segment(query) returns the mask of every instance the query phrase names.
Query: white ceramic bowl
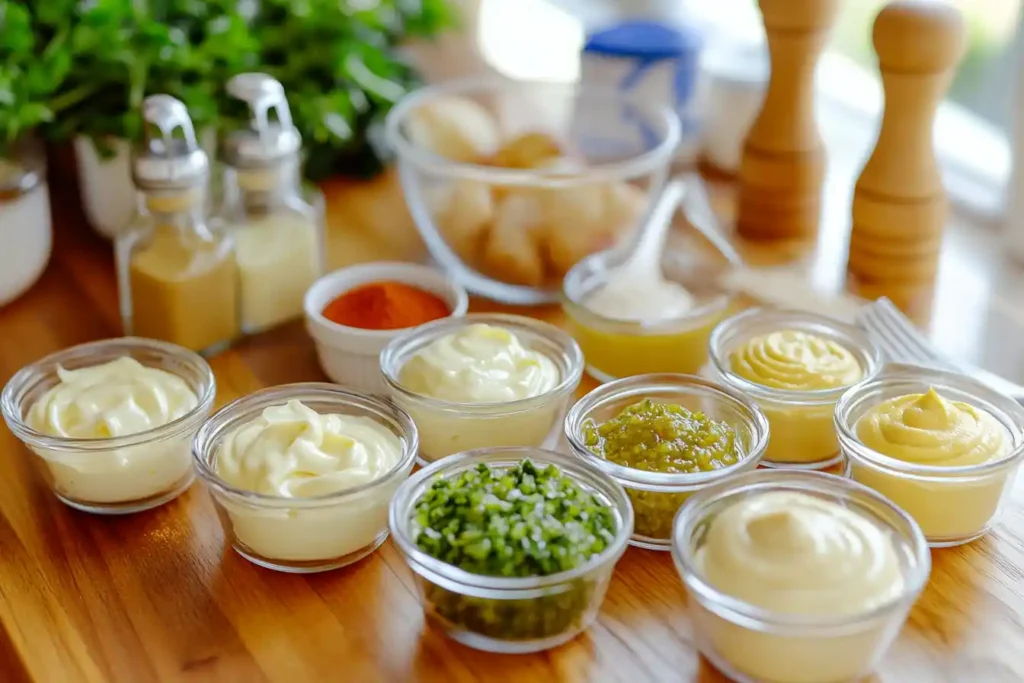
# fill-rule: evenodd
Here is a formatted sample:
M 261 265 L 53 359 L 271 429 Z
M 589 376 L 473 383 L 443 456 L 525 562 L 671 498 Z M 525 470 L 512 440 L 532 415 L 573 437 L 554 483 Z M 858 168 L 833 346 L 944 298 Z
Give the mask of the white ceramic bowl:
M 346 326 L 330 321 L 322 315 L 323 308 L 339 295 L 362 285 L 375 282 L 398 282 L 416 287 L 438 295 L 448 303 L 452 317 L 460 317 L 466 314 L 468 306 L 468 293 L 442 272 L 428 266 L 397 262 L 371 262 L 341 269 L 324 275 L 311 286 L 304 298 L 306 328 L 315 343 L 321 368 L 333 382 L 365 392 L 384 392 L 384 386 L 378 359 L 380 352 L 390 340 L 406 330 L 370 330 Z

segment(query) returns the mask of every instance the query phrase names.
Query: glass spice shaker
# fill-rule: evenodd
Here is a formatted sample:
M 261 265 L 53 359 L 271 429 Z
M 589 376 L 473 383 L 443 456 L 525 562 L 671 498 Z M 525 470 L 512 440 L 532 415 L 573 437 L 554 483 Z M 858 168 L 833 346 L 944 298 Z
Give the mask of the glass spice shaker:
M 274 79 L 260 72 L 236 75 L 226 84 L 229 94 L 247 104 L 251 113 L 249 129 L 231 133 L 225 143 L 225 199 L 222 216 L 235 235 L 239 273 L 242 328 L 245 333 L 259 332 L 302 315 L 305 291 L 322 275 L 324 254 L 322 204 L 320 211 L 304 200 L 300 191 L 300 165 L 301 137 L 293 125 L 283 87 Z
M 232 234 L 207 221 L 206 211 L 209 182 L 209 159 L 197 143 L 193 125 L 181 101 L 167 95 L 153 95 L 144 100 L 142 113 L 146 132 L 145 145 L 134 153 L 132 163 L 133 180 L 140 194 L 135 221 L 115 243 L 120 305 L 125 334 L 160 339 L 209 355 L 225 348 L 240 335 L 238 274 Z

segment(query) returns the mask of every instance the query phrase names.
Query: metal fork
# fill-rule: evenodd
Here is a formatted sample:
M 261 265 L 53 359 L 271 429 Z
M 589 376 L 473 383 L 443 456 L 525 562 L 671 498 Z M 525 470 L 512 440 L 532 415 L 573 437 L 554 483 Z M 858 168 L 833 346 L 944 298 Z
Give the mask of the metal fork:
M 925 366 L 969 375 L 998 392 L 1024 404 L 1024 388 L 987 371 L 954 362 L 939 351 L 888 298 L 884 297 L 861 308 L 856 315 L 856 321 L 866 332 L 881 352 L 887 362 Z

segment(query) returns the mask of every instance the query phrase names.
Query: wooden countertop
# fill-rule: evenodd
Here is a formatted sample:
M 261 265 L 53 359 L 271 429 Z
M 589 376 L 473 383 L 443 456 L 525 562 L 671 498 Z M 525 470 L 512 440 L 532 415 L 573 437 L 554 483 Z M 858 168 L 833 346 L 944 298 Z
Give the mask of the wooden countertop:
M 10 683 L 147 683 L 151 681 L 233 681 L 241 683 L 470 681 L 661 682 L 724 680 L 697 656 L 684 591 L 668 554 L 630 548 L 619 563 L 597 624 L 584 635 L 556 650 L 532 656 L 499 656 L 475 652 L 426 627 L 409 570 L 390 542 L 364 561 L 342 570 L 311 576 L 283 575 L 256 567 L 227 548 L 209 496 L 199 483 L 177 500 L 158 509 L 128 517 L 100 518 L 62 506 L 33 476 L 29 454 L 6 428 L 0 430 L 0 680 Z M 1004 517 L 990 537 L 961 548 L 933 552 L 932 578 L 875 680 L 897 683 L 1010 683 L 1024 678 L 1024 488 L 1018 484 Z M 82 227 L 74 196 L 55 196 L 56 250 L 45 276 L 26 296 L 0 311 L 0 381 L 5 382 L 19 367 L 57 349 L 120 333 L 111 248 Z M 332 261 L 336 264 L 368 257 L 416 256 L 417 249 L 390 177 L 368 186 L 330 185 Z M 323 379 L 310 341 L 298 323 L 245 342 L 210 361 L 218 382 L 217 406 L 267 385 Z M 835 234 L 825 231 L 809 268 L 835 258 Z M 558 312 L 544 308 L 531 313 L 556 321 Z

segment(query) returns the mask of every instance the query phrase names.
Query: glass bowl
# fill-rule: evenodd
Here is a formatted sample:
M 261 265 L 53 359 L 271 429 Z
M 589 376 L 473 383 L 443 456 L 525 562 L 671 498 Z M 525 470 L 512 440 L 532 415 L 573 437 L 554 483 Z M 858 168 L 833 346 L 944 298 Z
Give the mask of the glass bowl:
M 420 442 L 419 464 L 424 465 L 454 453 L 486 447 L 544 446 L 555 440 L 569 401 L 582 376 L 583 360 L 580 348 L 570 336 L 553 325 L 525 317 L 500 314 L 470 314 L 460 318 L 446 318 L 415 328 L 392 340 L 380 354 L 381 370 L 392 399 L 411 415 L 419 430 Z M 398 379 L 401 369 L 412 356 L 432 342 L 470 325 L 482 323 L 507 329 L 517 336 L 525 347 L 545 355 L 554 363 L 560 374 L 560 381 L 553 389 L 535 397 L 500 403 L 458 403 L 433 398 L 407 390 Z
M 37 456 L 38 470 L 49 487 L 62 502 L 81 511 L 102 514 L 128 514 L 156 507 L 176 498 L 190 486 L 194 478 L 189 451 L 191 439 L 211 410 L 216 390 L 214 376 L 208 365 L 199 355 L 173 344 L 141 338 L 124 337 L 82 344 L 54 353 L 19 370 L 7 383 L 0 398 L 4 418 L 12 432 Z M 198 399 L 195 407 L 184 415 L 162 426 L 125 436 L 87 439 L 50 436 L 35 430 L 26 423 L 29 410 L 50 389 L 60 383 L 56 367 L 72 370 L 103 364 L 123 357 L 131 357 L 144 366 L 161 369 L 181 378 Z
M 343 567 L 366 557 L 384 542 L 388 534 L 387 512 L 392 496 L 411 471 L 418 443 L 416 427 L 406 413 L 383 398 L 350 392 L 327 383 L 298 383 L 269 388 L 238 399 L 219 410 L 204 424 L 195 437 L 192 452 L 197 471 L 209 489 L 227 540 L 236 552 L 257 565 L 288 573 L 314 573 Z M 237 488 L 225 482 L 217 473 L 217 460 L 222 442 L 232 432 L 260 415 L 265 408 L 281 405 L 296 399 L 319 414 L 338 414 L 367 417 L 392 431 L 402 443 L 402 454 L 395 466 L 380 478 L 347 490 L 302 498 L 267 495 Z
M 751 397 L 763 410 L 771 428 L 771 438 L 762 464 L 767 467 L 784 467 L 794 469 L 825 469 L 839 463 L 842 459 L 832 419 L 836 403 L 848 387 L 820 390 L 800 391 L 775 388 L 753 382 L 731 371 L 730 354 L 755 337 L 785 330 L 794 330 L 814 335 L 841 345 L 854 355 L 863 373 L 862 380 L 873 378 L 882 367 L 879 352 L 865 335 L 857 329 L 826 317 L 803 312 L 768 308 L 754 308 L 726 319 L 713 330 L 710 339 L 710 377 Z
M 589 309 L 585 303 L 587 298 L 607 282 L 610 273 L 630 257 L 630 249 L 615 249 L 591 255 L 572 268 L 564 280 L 562 304 L 568 329 L 583 350 L 588 374 L 601 382 L 642 374 L 661 373 L 696 374 L 705 366 L 708 356 L 708 342 L 712 329 L 727 315 L 732 298 L 715 285 L 717 277 L 707 258 L 686 258 L 678 254 L 668 254 L 663 260 L 662 267 L 666 279 L 681 283 L 695 299 L 695 307 L 681 318 L 648 323 L 611 319 Z
M 835 412 L 835 426 L 846 462 L 846 474 L 856 481 L 877 490 L 909 513 L 921 527 L 931 547 L 944 547 L 962 544 L 981 537 L 991 528 L 1008 497 L 1024 453 L 1024 407 L 969 377 L 944 371 L 904 365 L 890 365 L 876 379 L 855 385 L 838 402 Z M 945 399 L 965 403 L 987 412 L 995 418 L 1009 440 L 1009 448 L 1003 457 L 972 465 L 950 466 L 909 462 L 885 455 L 866 447 L 858 437 L 856 427 L 858 420 L 879 403 L 900 396 L 927 392 L 932 387 Z
M 509 304 L 526 305 L 557 302 L 564 275 L 579 259 L 628 238 L 649 210 L 653 194 L 665 181 L 673 153 L 680 140 L 680 121 L 670 106 L 655 103 L 624 90 L 596 86 L 517 81 L 494 77 L 452 81 L 416 90 L 405 97 L 389 112 L 384 129 L 388 145 L 396 151 L 398 172 L 410 211 L 433 259 L 470 292 Z M 520 136 L 539 133 L 547 137 L 530 141 Z
M 422 469 L 406 481 L 395 496 L 390 508 L 390 523 L 394 533 L 393 540 L 416 577 L 418 589 L 427 615 L 456 641 L 479 650 L 502 653 L 530 653 L 552 648 L 570 640 L 590 626 L 596 619 L 615 565 L 625 550 L 632 529 L 633 515 L 629 502 L 621 486 L 605 474 L 572 457 L 536 448 L 500 448 L 475 450 L 451 456 Z M 418 548 L 412 535 L 412 514 L 416 503 L 438 477 L 451 478 L 482 464 L 494 467 L 510 467 L 529 457 L 538 467 L 553 464 L 605 503 L 612 506 L 618 523 L 618 532 L 606 549 L 577 568 L 542 577 L 497 577 L 472 574 L 433 557 Z
M 769 436 L 768 423 L 758 407 L 741 394 L 697 376 L 678 374 L 650 374 L 617 380 L 598 387 L 579 400 L 568 413 L 564 427 L 571 451 L 585 462 L 605 472 L 624 487 L 632 503 L 635 516 L 634 533 L 630 544 L 647 549 L 667 551 L 671 548 L 672 525 L 678 508 L 696 491 L 757 467 L 763 456 Z M 656 402 L 678 404 L 694 412 L 702 412 L 712 419 L 725 422 L 734 429 L 742 451 L 742 458 L 734 465 L 702 473 L 663 473 L 640 470 L 617 464 L 595 454 L 585 445 L 583 429 L 585 421 L 592 419 L 599 424 L 617 415 L 625 408 L 643 399 L 651 399 Z
M 849 480 L 820 472 L 763 470 L 742 475 L 696 493 L 680 510 L 673 529 L 673 560 L 688 592 L 688 607 L 699 652 L 731 679 L 743 683 L 843 683 L 862 680 L 877 665 L 898 634 L 912 606 L 929 578 L 930 554 L 921 530 L 907 514 L 876 492 Z M 837 503 L 877 525 L 892 540 L 904 582 L 897 595 L 865 611 L 844 615 L 783 613 L 758 606 L 714 588 L 696 558 L 717 515 L 736 502 L 767 492 L 799 492 Z M 850 550 L 859 548 L 858 537 L 847 539 Z

